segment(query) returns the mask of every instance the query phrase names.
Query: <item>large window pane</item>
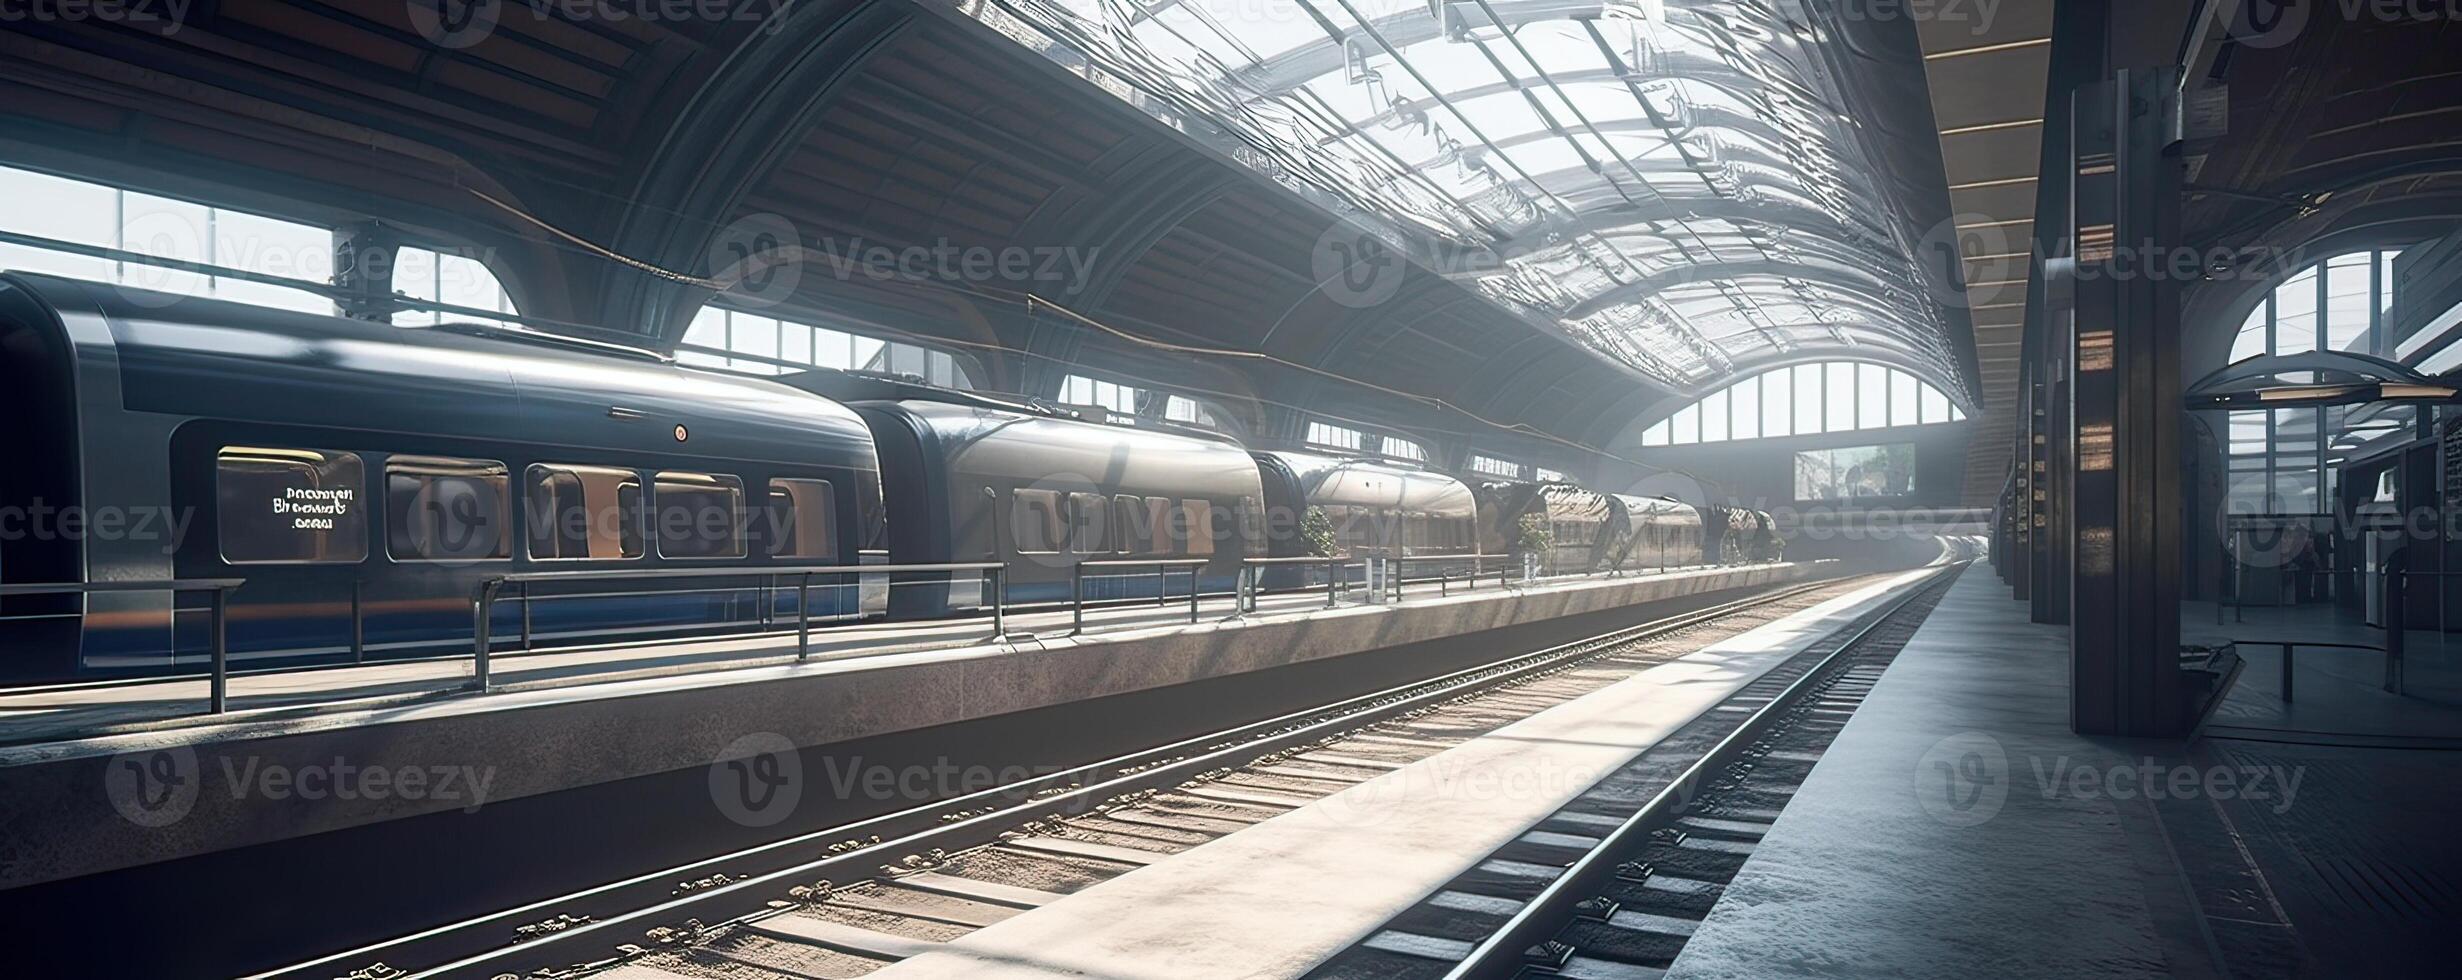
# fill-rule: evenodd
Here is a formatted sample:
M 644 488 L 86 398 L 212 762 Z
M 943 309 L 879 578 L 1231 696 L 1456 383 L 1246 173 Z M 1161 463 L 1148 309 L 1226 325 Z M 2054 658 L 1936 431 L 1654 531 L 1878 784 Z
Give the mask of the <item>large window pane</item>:
M 1672 444 L 1679 445 L 1695 444 L 1701 441 L 1700 418 L 1701 412 L 1697 403 L 1679 410 L 1671 419 L 1672 429 L 1671 438 Z
M 1878 428 L 1887 426 L 1887 370 L 1882 366 L 1870 364 L 1855 365 L 1857 371 L 1858 385 L 1857 399 L 1858 403 L 1857 428 Z
M 2371 315 L 2373 263 L 2371 253 L 2358 253 L 2329 260 L 2327 271 L 2325 317 L 2327 346 L 2333 350 L 2367 352 Z
M 1764 375 L 1762 379 L 1763 409 L 1761 414 L 1764 436 L 1779 437 L 1791 435 L 1794 430 L 1793 382 L 1795 375 L 1791 370 L 1780 370 Z
M 1917 425 L 1921 423 L 1918 405 L 1920 383 L 1911 375 L 1903 371 L 1891 370 L 1889 374 L 1890 393 L 1889 424 L 1893 426 Z
M 1850 363 L 1832 363 L 1825 366 L 1824 386 L 1827 407 L 1824 416 L 1824 428 L 1830 432 L 1852 431 L 1856 428 L 1855 365 Z
M 1701 401 L 1701 441 L 1706 443 L 1724 441 L 1730 438 L 1728 410 L 1730 401 L 1729 390 L 1721 390 Z
M 212 263 L 209 229 L 212 223 L 209 207 L 135 192 L 122 195 L 119 248 L 148 255 L 196 263 Z M 127 286 L 191 296 L 210 295 L 210 282 L 205 275 L 133 262 L 121 264 L 118 280 Z
M 2317 345 L 2318 271 L 2312 267 L 2293 277 L 2275 291 L 2276 326 L 2274 352 L 2279 355 L 2315 350 Z
M 1920 421 L 1925 424 L 1945 422 L 1949 421 L 1950 404 L 1945 394 L 1929 385 L 1923 385 L 1921 393 Z
M 1823 394 L 1823 369 L 1817 365 L 1803 365 L 1792 368 L 1794 409 L 1794 434 L 1799 435 L 1821 434 L 1825 431 L 1824 420 L 1826 405 Z
M 1762 421 L 1761 378 L 1753 377 L 1738 383 L 1731 389 L 1730 416 L 1730 426 L 1732 437 L 1736 439 L 1754 439 L 1762 436 Z
M 332 233 L 326 229 L 218 208 L 214 213 L 213 260 L 217 265 L 320 284 L 330 281 L 332 273 Z M 310 292 L 219 276 L 213 284 L 216 297 L 256 305 L 329 315 L 336 311 L 331 300 Z
M 1668 445 L 1671 431 L 1671 423 L 1665 419 L 1645 429 L 1642 438 L 1642 446 L 1647 447 L 1662 447 Z

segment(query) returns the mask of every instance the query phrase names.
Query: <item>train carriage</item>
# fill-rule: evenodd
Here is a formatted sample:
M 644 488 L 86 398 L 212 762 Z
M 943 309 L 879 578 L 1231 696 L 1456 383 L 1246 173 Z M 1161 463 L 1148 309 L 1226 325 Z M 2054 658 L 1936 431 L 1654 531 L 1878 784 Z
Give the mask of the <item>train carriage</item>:
M 787 380 L 842 392 L 871 429 L 883 457 L 892 512 L 888 540 L 891 559 L 899 564 L 1008 561 L 1008 600 L 1019 604 L 1069 600 L 1074 566 L 1085 561 L 1204 560 L 1197 583 L 1207 593 L 1233 589 L 1245 557 L 1263 553 L 1262 494 L 1258 473 L 1246 450 L 1228 438 L 1086 421 L 1064 411 L 912 385 L 814 375 Z M 897 618 L 941 616 L 981 608 L 988 598 L 979 577 L 930 574 L 901 576 L 892 584 L 889 611 Z M 1106 567 L 1086 572 L 1086 599 L 1099 600 L 1186 594 L 1186 571 Z M 866 388 L 890 398 L 853 398 Z
M 0 350 L 7 350 L 10 468 L 0 483 L 0 512 L 55 522 L 0 543 L 0 580 L 11 583 L 238 578 L 226 630 L 234 661 L 307 661 L 416 655 L 470 642 L 472 593 L 484 579 L 523 571 L 745 568 L 742 592 L 650 580 L 626 597 L 539 599 L 526 622 L 538 643 L 631 639 L 785 614 L 752 589 L 765 567 L 855 564 L 880 537 L 879 467 L 868 430 L 847 407 L 766 381 L 680 367 L 645 351 L 513 329 L 467 326 L 408 328 L 26 274 L 0 275 Z M 0 673 L 11 680 L 74 679 L 193 666 L 210 643 L 202 608 L 157 592 L 8 598 L 0 610 L 9 652 Z M 856 588 L 816 588 L 814 616 L 862 614 Z M 525 621 L 518 601 L 496 608 L 498 635 L 517 635 Z M 71 504 L 83 527 L 56 521 Z
M 1347 559 L 1382 557 L 1474 556 L 1480 553 L 1478 506 L 1470 487 L 1446 475 L 1384 461 L 1287 451 L 1253 453 L 1261 477 L 1266 507 L 1267 554 L 1272 557 L 1297 557 L 1315 553 L 1304 532 L 1309 512 L 1323 513 L 1336 555 Z M 1267 587 L 1292 587 L 1304 581 L 1300 569 L 1275 569 L 1262 580 Z
M 1482 519 L 1482 549 L 1493 554 L 1524 555 L 1525 526 L 1545 532 L 1549 546 L 1538 554 L 1543 574 L 1582 573 L 1600 569 L 1608 556 L 1607 539 L 1613 509 L 1606 496 L 1571 483 L 1537 483 L 1510 481 L 1482 483 L 1478 488 Z
M 1608 535 L 1611 542 L 1609 556 L 1602 566 L 1610 570 L 1663 570 L 1700 564 L 1706 559 L 1702 510 L 1674 500 L 1613 493 L 1608 497 L 1615 510 Z

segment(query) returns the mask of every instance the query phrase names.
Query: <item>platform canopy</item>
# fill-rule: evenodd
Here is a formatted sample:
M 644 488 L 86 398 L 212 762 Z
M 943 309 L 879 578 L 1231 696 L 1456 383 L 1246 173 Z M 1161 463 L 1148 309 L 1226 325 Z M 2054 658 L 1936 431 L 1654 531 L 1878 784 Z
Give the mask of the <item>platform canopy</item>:
M 1843 73 L 1923 76 L 1919 58 L 1867 63 L 1794 3 L 1652 0 L 1049 0 L 1039 3 L 965 5 L 977 17 L 1108 84 L 1110 90 L 1375 232 L 1425 266 L 1672 389 L 1697 390 L 1765 363 L 1850 355 L 1906 363 L 1971 400 L 1966 321 L 1941 301 L 1958 293 L 1954 232 L 1926 220 L 1930 208 L 1881 175 L 1939 165 L 1928 126 L 1900 140 L 1866 112 L 1869 93 L 1840 84 Z M 1924 268 L 1925 237 L 1950 261 Z

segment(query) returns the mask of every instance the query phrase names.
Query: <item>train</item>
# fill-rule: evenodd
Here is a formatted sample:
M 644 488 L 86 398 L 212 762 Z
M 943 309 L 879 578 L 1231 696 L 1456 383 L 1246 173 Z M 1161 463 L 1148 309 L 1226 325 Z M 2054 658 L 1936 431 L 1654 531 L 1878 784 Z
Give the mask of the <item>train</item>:
M 624 587 L 567 588 L 551 580 L 504 585 L 489 630 L 545 646 L 637 641 L 796 620 L 929 619 L 1010 606 L 1231 592 L 1251 557 L 1409 558 L 1439 563 L 1528 554 L 1545 573 L 1615 572 L 1773 559 L 1775 525 L 1761 512 L 1595 492 L 1566 482 L 1476 484 L 1403 461 L 1251 447 L 1216 430 L 1152 420 L 1120 421 L 1026 398 L 931 387 L 915 379 L 819 369 L 769 378 L 688 367 L 651 351 L 524 328 L 455 324 L 414 329 L 13 271 L 0 274 L 0 339 L 14 424 L 0 431 L 17 465 L 0 470 L 0 584 L 236 579 L 224 627 L 233 663 L 254 668 L 467 653 L 476 590 L 513 574 L 629 570 Z M 74 681 L 195 670 L 210 648 L 210 616 L 201 595 L 138 591 L 0 596 L 0 683 Z M 801 591 L 790 568 L 1003 562 L 999 581 L 974 573 L 901 571 L 826 576 Z M 1274 565 L 1257 580 L 1264 589 L 1302 587 L 1306 571 Z

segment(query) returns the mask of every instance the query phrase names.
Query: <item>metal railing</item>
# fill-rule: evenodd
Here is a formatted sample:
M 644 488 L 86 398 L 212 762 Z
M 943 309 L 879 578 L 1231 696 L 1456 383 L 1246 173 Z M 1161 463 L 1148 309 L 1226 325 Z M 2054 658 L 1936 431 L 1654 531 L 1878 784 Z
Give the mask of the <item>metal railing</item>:
M 209 713 L 220 714 L 227 710 L 229 670 L 226 631 L 229 594 L 245 583 L 245 579 L 174 579 L 80 583 L 46 583 L 0 584 L 0 596 L 85 595 L 96 593 L 139 592 L 166 592 L 171 594 L 176 615 L 177 596 L 184 593 L 209 591 L 212 597 L 209 608 Z M 171 656 L 176 660 L 176 624 Z
M 994 597 L 991 603 L 994 639 L 1006 636 L 1006 564 L 999 562 L 962 563 L 783 566 L 744 568 L 578 570 L 519 573 L 490 577 L 477 586 L 473 597 L 475 690 L 489 690 L 493 611 L 500 592 L 509 584 L 521 589 L 514 600 L 521 604 L 521 647 L 528 650 L 531 643 L 531 608 L 539 600 L 590 597 L 589 592 L 561 592 L 547 596 L 533 596 L 529 591 L 530 584 L 579 585 L 630 582 L 704 579 L 759 580 L 759 585 L 732 584 L 694 591 L 727 592 L 761 591 L 762 595 L 765 622 L 781 589 L 793 588 L 797 594 L 797 659 L 809 658 L 812 615 L 810 599 L 815 577 L 852 576 L 858 586 L 863 575 L 971 572 L 980 573 Z
M 1347 575 L 1335 575 L 1335 569 L 1345 569 L 1359 562 L 1346 557 L 1291 556 L 1287 557 L 1243 557 L 1238 587 L 1237 611 L 1241 613 L 1256 612 L 1258 597 L 1262 591 L 1262 577 L 1265 570 L 1277 567 L 1323 567 L 1327 569 L 1326 608 L 1332 608 L 1339 604 L 1340 589 L 1347 581 Z
M 1086 569 L 1129 568 L 1152 568 L 1156 571 L 1157 606 L 1167 604 L 1169 600 L 1168 579 L 1170 570 L 1175 568 L 1186 569 L 1189 578 L 1188 601 L 1188 623 L 1198 622 L 1202 590 L 1201 581 L 1203 570 L 1215 561 L 1209 557 L 1184 559 L 1115 559 L 1081 560 L 1071 565 L 1071 597 L 1072 619 L 1070 636 L 1081 635 L 1084 631 Z

